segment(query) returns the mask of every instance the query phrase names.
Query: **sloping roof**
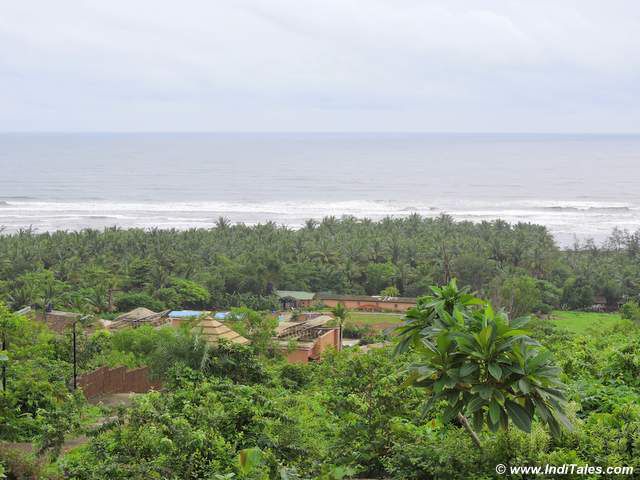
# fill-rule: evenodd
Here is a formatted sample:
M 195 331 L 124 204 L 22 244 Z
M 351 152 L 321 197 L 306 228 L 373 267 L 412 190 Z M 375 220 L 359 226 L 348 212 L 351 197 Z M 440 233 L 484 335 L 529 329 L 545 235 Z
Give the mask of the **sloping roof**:
M 329 322 L 329 321 L 333 320 L 333 317 L 329 315 L 321 315 L 305 321 L 305 325 L 307 325 L 311 327 L 317 327 L 322 326 Z
M 121 315 L 112 322 L 102 324 L 110 330 L 116 330 L 144 325 L 159 326 L 163 325 L 166 321 L 166 315 L 169 311 L 155 312 L 143 307 L 139 307 L 127 313 Z
M 211 344 L 217 344 L 222 339 L 233 343 L 245 345 L 251 342 L 247 339 L 216 320 L 211 318 L 206 318 L 199 323 L 198 327 L 202 329 L 202 334 L 206 341 Z
M 132 310 L 117 317 L 114 321 L 119 321 L 123 320 L 130 321 L 138 321 L 143 320 L 146 318 L 151 317 L 157 314 L 157 313 L 149 309 L 143 307 L 139 307 Z
M 417 299 L 414 297 L 393 297 L 371 296 L 350 295 L 327 293 L 318 293 L 316 296 L 318 300 L 333 300 L 356 301 L 399 303 L 416 303 Z
M 311 329 L 321 327 L 333 319 L 333 317 L 328 315 L 323 315 L 301 322 L 281 322 L 276 328 L 276 335 L 278 338 L 287 337 L 291 338 L 298 336 Z
M 296 300 L 313 300 L 315 296 L 315 293 L 303 291 L 276 290 L 275 293 L 279 298 L 292 298 Z

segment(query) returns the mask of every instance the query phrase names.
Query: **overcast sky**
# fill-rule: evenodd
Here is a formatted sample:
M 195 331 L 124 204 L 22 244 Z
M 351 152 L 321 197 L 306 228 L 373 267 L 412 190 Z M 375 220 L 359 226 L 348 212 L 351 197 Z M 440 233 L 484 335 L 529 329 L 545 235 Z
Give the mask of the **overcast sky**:
M 636 0 L 201 0 L 0 0 L 0 131 L 187 131 L 423 131 L 640 132 L 640 2 Z

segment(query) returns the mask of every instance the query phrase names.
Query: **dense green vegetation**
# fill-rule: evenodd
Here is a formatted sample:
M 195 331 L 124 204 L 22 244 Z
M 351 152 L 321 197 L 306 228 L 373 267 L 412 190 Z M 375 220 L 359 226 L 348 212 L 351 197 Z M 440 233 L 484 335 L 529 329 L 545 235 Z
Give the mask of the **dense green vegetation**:
M 409 479 L 495 478 L 495 465 L 583 464 L 640 466 L 640 259 L 639 236 L 616 231 L 602 248 L 589 243 L 561 252 L 543 227 L 527 225 L 453 223 L 446 217 L 433 220 L 413 216 L 402 220 L 369 221 L 324 219 L 296 232 L 270 224 L 255 227 L 220 225 L 213 230 L 174 231 L 106 230 L 35 235 L 31 232 L 0 236 L 0 362 L 8 387 L 0 393 L 0 473 L 12 478 L 131 479 L 335 479 L 351 477 Z M 326 354 L 321 362 L 307 365 L 286 365 L 271 341 L 275 319 L 265 312 L 277 306 L 273 288 L 377 294 L 381 292 L 421 297 L 391 346 L 364 352 L 357 348 Z M 192 324 L 179 329 L 143 327 L 110 333 L 79 326 L 78 361 L 80 373 L 105 365 L 150 366 L 165 390 L 137 396 L 132 406 L 114 411 L 89 405 L 81 394 L 72 390 L 71 333 L 55 334 L 41 324 L 10 312 L 27 304 L 41 308 L 46 304 L 105 316 L 141 305 L 152 309 L 237 307 L 228 324 L 253 341 L 251 346 L 207 345 Z M 379 342 L 365 324 L 397 322 L 398 318 L 337 310 L 333 312 L 347 334 Z M 612 310 L 625 300 L 619 314 L 566 311 L 590 307 L 601 294 Z M 493 308 L 451 284 L 432 291 L 430 284 L 447 284 L 453 278 L 493 302 Z M 529 323 L 516 317 L 533 311 L 543 314 Z
M 444 377 L 435 378 L 445 389 L 419 382 L 414 387 L 407 384 L 426 368 L 450 375 L 452 365 L 438 366 L 438 358 L 409 346 L 405 353 L 394 353 L 394 346 L 362 353 L 357 349 L 328 354 L 318 364 L 290 365 L 248 347 L 226 345 L 210 349 L 189 329 L 143 327 L 114 333 L 96 332 L 82 335 L 82 362 L 91 365 L 112 363 L 147 364 L 165 381 L 165 391 L 138 396 L 131 408 L 120 410 L 115 419 L 94 429 L 95 411 L 69 389 L 71 368 L 67 336 L 56 336 L 41 325 L 3 310 L 3 325 L 10 329 L 7 391 L 2 393 L 3 411 L 0 430 L 0 440 L 35 442 L 36 454 L 19 454 L 0 445 L 3 467 L 17 478 L 130 479 L 313 478 L 330 480 L 345 477 L 416 479 L 447 478 L 493 478 L 495 464 L 555 464 L 630 465 L 640 469 L 640 328 L 628 319 L 587 333 L 571 333 L 542 318 L 518 328 L 522 321 L 506 323 L 505 317 L 472 300 L 439 305 L 426 297 L 409 317 L 419 323 L 413 334 L 427 327 L 436 350 L 460 348 L 439 338 L 471 333 L 498 346 L 477 357 L 460 342 L 466 353 L 445 355 L 469 376 L 465 381 L 487 386 L 516 367 L 507 363 L 517 358 L 517 347 L 528 335 L 546 347 L 527 357 L 548 371 L 547 362 L 557 362 L 558 385 L 567 400 L 562 407 L 572 428 L 549 427 L 537 409 L 527 420 L 511 402 L 499 403 L 500 394 L 476 390 L 477 401 L 458 390 L 458 402 L 448 393 L 453 385 Z M 541 380 L 529 365 L 524 376 L 513 377 L 503 393 L 516 404 L 521 393 Z M 478 405 L 486 424 L 473 422 L 481 450 L 455 415 L 456 410 L 472 418 Z M 89 442 L 58 456 L 62 442 L 89 430 Z M 517 428 L 492 431 L 504 421 L 505 414 Z M 484 333 L 486 327 L 497 328 L 495 337 Z M 246 467 L 246 462 L 257 455 L 253 468 Z M 237 457 L 243 453 L 246 469 Z M 492 351 L 510 352 L 493 357 Z
M 368 220 L 326 218 L 321 222 L 308 221 L 306 227 L 296 231 L 270 223 L 256 226 L 232 225 L 222 220 L 212 230 L 166 231 L 119 230 L 43 233 L 29 231 L 0 236 L 0 298 L 15 309 L 29 304 L 42 305 L 49 303 L 69 309 L 98 312 L 125 311 L 138 305 L 153 309 L 246 306 L 260 310 L 278 307 L 271 293 L 275 288 L 360 294 L 377 294 L 384 290 L 406 296 L 427 294 L 429 285 L 447 283 L 452 277 L 516 315 L 531 311 L 549 312 L 555 308 L 578 309 L 591 306 L 599 295 L 614 309 L 621 299 L 637 298 L 640 291 L 640 234 L 615 231 L 608 242 L 600 247 L 588 242 L 562 252 L 544 227 L 530 224 L 509 225 L 503 222 L 456 223 L 446 216 L 431 220 L 414 215 L 404 219 Z

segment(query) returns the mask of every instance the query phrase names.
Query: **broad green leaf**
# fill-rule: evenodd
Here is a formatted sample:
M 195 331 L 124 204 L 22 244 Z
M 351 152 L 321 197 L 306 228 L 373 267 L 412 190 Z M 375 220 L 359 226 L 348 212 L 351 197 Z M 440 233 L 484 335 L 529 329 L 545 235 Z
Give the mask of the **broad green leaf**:
M 518 382 L 518 386 L 521 391 L 525 394 L 529 394 L 530 392 L 530 386 L 527 380 L 523 378 L 521 378 Z
M 485 317 L 491 320 L 492 320 L 495 318 L 495 314 L 493 309 L 491 305 L 488 302 L 485 307 Z
M 462 378 L 463 377 L 467 376 L 478 370 L 478 365 L 475 363 L 468 363 L 461 367 L 459 373 L 459 374 Z
M 502 370 L 500 366 L 496 363 L 491 362 L 488 366 L 489 373 L 497 380 L 500 380 L 502 375 Z
M 486 400 L 490 400 L 492 396 L 494 390 L 493 387 L 486 385 L 479 384 L 472 387 L 472 392 L 474 393 L 478 393 L 482 398 Z
M 551 420 L 553 420 L 551 413 L 545 403 L 537 398 L 532 398 L 534 403 L 536 411 L 542 420 L 548 423 Z
M 505 338 L 513 337 L 518 336 L 526 336 L 530 333 L 524 330 L 514 329 L 515 330 L 510 330 L 502 335 Z
M 526 367 L 529 371 L 533 372 L 541 365 L 545 363 L 550 360 L 552 356 L 551 352 L 547 350 L 542 350 L 538 355 L 528 362 L 526 363 Z
M 443 392 L 446 381 L 442 378 L 441 378 L 434 382 L 433 387 L 433 391 L 436 393 L 442 393 L 442 390 Z
M 531 317 L 527 316 L 524 317 L 520 317 L 515 319 L 510 320 L 510 326 L 515 329 L 518 329 L 524 326 L 531 321 Z
M 460 410 L 460 407 L 459 402 L 454 403 L 456 404 L 450 405 L 445 409 L 443 413 L 442 418 L 443 423 L 447 423 L 451 421 L 452 419 L 456 417 Z
M 437 339 L 436 338 L 437 346 L 440 352 L 446 352 L 449 348 L 452 342 L 448 334 L 444 333 L 444 334 L 439 335 Z
M 493 394 L 493 399 L 494 397 L 496 401 L 501 404 L 504 404 L 505 399 L 504 395 L 500 390 L 496 389 L 494 389 Z
M 492 422 L 497 424 L 500 420 L 500 416 L 501 410 L 500 406 L 497 401 L 493 400 L 489 403 L 489 416 Z
M 490 431 L 495 433 L 500 427 L 500 423 L 498 422 L 496 423 L 492 422 L 490 418 L 487 418 L 487 424 L 490 430 Z
M 511 419 L 516 426 L 517 427 L 522 430 L 529 433 L 531 430 L 531 421 L 532 419 L 524 408 L 518 404 L 508 399 L 505 402 L 505 408 Z
M 554 412 L 553 411 L 554 416 L 567 430 L 572 431 L 573 431 L 573 426 L 569 420 L 564 414 L 563 412 L 558 409 Z
M 551 418 L 547 423 L 551 432 L 551 433 L 554 438 L 558 438 L 561 436 L 561 432 L 560 427 L 558 423 L 555 419 L 556 418 Z
M 488 402 L 484 399 L 478 396 L 471 398 L 467 405 L 467 408 L 470 413 L 473 413 L 480 409 L 481 407 L 487 403 Z

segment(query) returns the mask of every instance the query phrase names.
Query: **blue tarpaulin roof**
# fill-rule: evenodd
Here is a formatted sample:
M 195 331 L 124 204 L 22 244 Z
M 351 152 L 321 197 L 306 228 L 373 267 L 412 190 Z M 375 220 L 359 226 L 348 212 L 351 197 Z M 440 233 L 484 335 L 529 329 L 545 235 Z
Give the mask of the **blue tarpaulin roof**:
M 178 311 L 172 311 L 169 313 L 169 317 L 176 318 L 184 318 L 199 317 L 204 314 L 206 315 L 210 313 L 206 311 L 184 310 L 180 310 Z

